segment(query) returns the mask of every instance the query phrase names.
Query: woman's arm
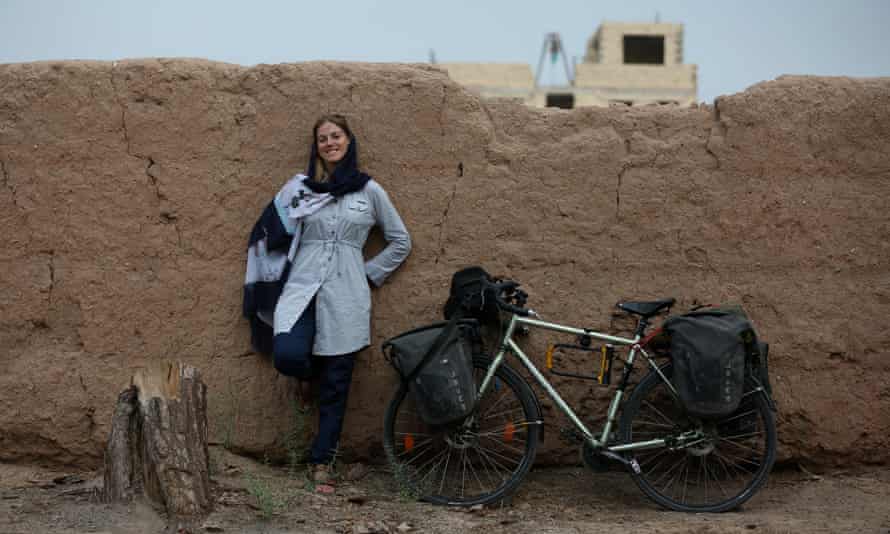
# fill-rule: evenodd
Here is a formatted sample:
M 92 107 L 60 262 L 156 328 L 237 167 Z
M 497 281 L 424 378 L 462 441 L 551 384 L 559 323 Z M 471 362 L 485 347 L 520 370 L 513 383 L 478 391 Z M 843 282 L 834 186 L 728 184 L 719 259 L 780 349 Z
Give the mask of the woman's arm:
M 389 275 L 399 267 L 410 253 L 412 246 L 410 237 L 402 220 L 387 194 L 381 186 L 373 181 L 369 181 L 366 190 L 372 202 L 376 221 L 383 231 L 387 246 L 373 258 L 365 262 L 365 273 L 375 286 L 381 286 Z

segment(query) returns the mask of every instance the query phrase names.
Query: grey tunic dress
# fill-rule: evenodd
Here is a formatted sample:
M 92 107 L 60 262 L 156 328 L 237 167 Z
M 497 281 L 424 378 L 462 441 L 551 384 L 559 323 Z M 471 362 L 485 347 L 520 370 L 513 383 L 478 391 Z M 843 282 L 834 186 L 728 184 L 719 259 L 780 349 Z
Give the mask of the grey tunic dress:
M 378 286 L 405 260 L 411 249 L 410 237 L 402 220 L 383 188 L 372 179 L 362 190 L 346 194 L 302 219 L 302 228 L 297 249 L 289 276 L 275 309 L 274 326 L 275 334 L 289 332 L 312 298 L 316 297 L 316 332 L 312 354 L 320 356 L 342 355 L 360 350 L 370 344 L 370 319 L 371 305 L 369 280 Z M 377 256 L 365 262 L 362 251 L 370 231 L 376 224 L 382 228 L 387 245 Z

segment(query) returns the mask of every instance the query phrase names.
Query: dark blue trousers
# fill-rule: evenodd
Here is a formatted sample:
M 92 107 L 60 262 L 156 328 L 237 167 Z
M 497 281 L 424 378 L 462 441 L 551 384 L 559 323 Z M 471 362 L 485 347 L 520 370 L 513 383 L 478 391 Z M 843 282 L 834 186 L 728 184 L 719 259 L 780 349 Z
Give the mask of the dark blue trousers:
M 311 448 L 309 462 L 314 464 L 332 462 L 337 447 L 342 429 L 355 358 L 355 353 L 336 356 L 312 356 L 312 348 L 316 329 L 315 314 L 315 299 L 313 298 L 290 332 L 276 335 L 274 339 L 274 363 L 277 370 L 283 374 L 305 381 L 318 379 L 318 408 L 319 418 L 318 431 Z

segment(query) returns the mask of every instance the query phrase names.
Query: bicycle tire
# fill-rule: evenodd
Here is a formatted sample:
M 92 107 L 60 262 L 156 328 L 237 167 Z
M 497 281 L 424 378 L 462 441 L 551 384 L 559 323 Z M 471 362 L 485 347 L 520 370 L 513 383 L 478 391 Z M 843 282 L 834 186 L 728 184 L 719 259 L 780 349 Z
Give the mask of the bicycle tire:
M 511 368 L 503 364 L 498 368 L 485 396 L 479 400 L 477 410 L 471 416 L 475 426 L 470 430 L 460 423 L 444 427 L 432 427 L 422 422 L 413 407 L 413 393 L 401 385 L 388 406 L 384 421 L 384 449 L 400 489 L 407 496 L 435 504 L 465 507 L 495 503 L 510 495 L 518 486 L 533 464 L 541 434 L 541 415 L 533 391 L 527 382 Z M 478 385 L 493 360 L 486 355 L 475 355 L 473 361 L 475 379 Z
M 776 431 L 772 412 L 765 397 L 752 380 L 746 378 L 743 398 L 737 410 L 728 416 L 714 420 L 701 420 L 689 417 L 657 373 L 653 371 L 646 375 L 634 389 L 623 409 L 620 425 L 620 435 L 624 443 L 654 439 L 665 439 L 669 441 L 681 432 L 696 429 L 704 430 L 707 438 L 696 444 L 679 448 L 665 447 L 627 452 L 628 457 L 636 460 L 640 471 L 631 470 L 631 476 L 643 492 L 659 505 L 676 511 L 717 513 L 735 509 L 753 496 L 766 481 L 776 457 Z M 660 369 L 669 380 L 672 376 L 673 364 L 667 364 Z

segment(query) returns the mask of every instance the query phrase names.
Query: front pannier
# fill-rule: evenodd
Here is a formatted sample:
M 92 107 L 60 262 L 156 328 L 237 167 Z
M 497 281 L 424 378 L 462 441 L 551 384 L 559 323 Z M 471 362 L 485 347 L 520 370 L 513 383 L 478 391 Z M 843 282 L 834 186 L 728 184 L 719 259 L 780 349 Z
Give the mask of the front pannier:
M 751 346 L 757 346 L 756 335 L 748 318 L 741 308 L 728 306 L 705 308 L 668 318 L 663 325 L 670 338 L 670 350 L 674 366 L 673 381 L 681 400 L 690 415 L 703 418 L 720 418 L 731 414 L 737 409 L 743 394 L 747 355 Z
M 384 342 L 383 347 L 384 353 L 404 381 L 410 381 L 409 387 L 414 391 L 417 410 L 422 420 L 429 425 L 443 425 L 462 420 L 472 412 L 476 399 L 476 386 L 473 373 L 472 357 L 477 337 L 478 323 L 474 320 L 460 320 L 438 347 L 433 346 L 448 327 L 448 322 L 436 323 L 401 334 Z

